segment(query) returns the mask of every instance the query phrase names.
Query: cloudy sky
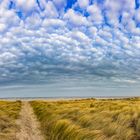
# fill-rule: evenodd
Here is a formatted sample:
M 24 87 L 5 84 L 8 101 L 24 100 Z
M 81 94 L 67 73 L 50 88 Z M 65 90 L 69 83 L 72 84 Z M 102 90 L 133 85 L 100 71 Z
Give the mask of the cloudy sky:
M 125 95 L 140 95 L 139 90 L 140 92 L 140 0 L 0 0 L 0 96 L 70 96 L 109 95 L 114 96 Z

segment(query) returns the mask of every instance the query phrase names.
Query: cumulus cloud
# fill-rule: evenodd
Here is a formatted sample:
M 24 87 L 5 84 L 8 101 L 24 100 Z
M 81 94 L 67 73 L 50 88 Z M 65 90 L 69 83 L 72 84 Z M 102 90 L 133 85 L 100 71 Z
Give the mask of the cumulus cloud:
M 79 13 L 76 13 L 73 9 L 69 9 L 71 10 L 68 10 L 66 14 L 64 15 L 64 19 L 66 19 L 71 25 L 72 23 L 72 27 L 73 25 L 76 26 L 81 26 L 85 25 L 85 26 L 89 25 L 89 22 L 86 17 L 85 17 Z
M 6 29 L 6 25 L 2 23 L 0 25 L 0 31 L 1 33 L 5 31 Z
M 15 0 L 15 2 L 17 9 L 22 10 L 25 12 L 28 11 L 26 12 L 33 10 L 33 8 L 34 8 L 36 4 L 35 0 L 28 0 L 30 1 L 22 0 Z
M 57 28 L 58 27 L 64 27 L 65 26 L 65 22 L 61 21 L 63 20 L 57 19 L 45 19 L 42 24 L 42 26 L 47 27 Z
M 45 9 L 43 13 L 44 15 L 45 16 L 50 18 L 54 18 L 58 17 L 58 13 L 56 8 L 53 2 L 52 1 L 48 1 L 45 5 Z
M 90 20 L 95 24 L 101 24 L 103 20 L 102 14 L 100 9 L 97 4 L 94 4 L 87 7 L 87 11 L 89 14 L 89 18 L 88 16 L 89 20 Z
M 81 8 L 86 8 L 89 4 L 89 0 L 82 0 L 84 1 L 78 0 L 78 4 L 80 7 Z
M 31 83 L 35 81 L 46 81 L 57 76 L 65 77 L 66 76 L 82 77 L 86 76 L 97 77 L 102 81 L 104 78 L 113 80 L 110 82 L 120 82 L 120 79 L 124 78 L 123 82 L 128 83 L 136 83 L 139 81 L 140 67 L 140 29 L 139 25 L 140 19 L 139 14 L 139 8 L 134 1 L 128 0 L 120 0 L 116 1 L 112 0 L 106 0 L 102 3 L 97 1 L 92 2 L 88 0 L 81 1 L 79 0 L 75 3 L 70 3 L 63 0 L 56 0 L 48 1 L 42 0 L 38 1 L 32 0 L 27 1 L 23 0 L 13 0 L 9 1 L 5 0 L 0 2 L 0 83 L 7 82 L 25 82 L 30 81 Z M 68 5 L 72 4 L 72 6 Z

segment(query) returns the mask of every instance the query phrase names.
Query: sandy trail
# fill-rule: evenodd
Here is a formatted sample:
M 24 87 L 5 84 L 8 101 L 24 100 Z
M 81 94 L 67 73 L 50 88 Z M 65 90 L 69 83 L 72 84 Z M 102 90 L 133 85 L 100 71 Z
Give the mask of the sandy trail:
M 33 112 L 33 110 L 29 103 L 27 101 L 23 101 L 25 102 L 22 102 L 22 108 L 20 113 L 20 117 L 17 122 L 17 123 L 20 127 L 20 131 L 16 134 L 16 139 L 19 140 L 44 140 L 43 136 L 42 136 L 40 131 L 39 128 L 39 123 L 36 118 L 36 117 Z

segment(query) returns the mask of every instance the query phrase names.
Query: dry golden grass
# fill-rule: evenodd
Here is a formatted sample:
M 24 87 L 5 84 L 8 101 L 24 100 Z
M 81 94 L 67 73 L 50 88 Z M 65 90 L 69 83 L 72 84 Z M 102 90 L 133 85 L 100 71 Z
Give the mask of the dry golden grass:
M 64 101 L 54 101 L 50 102 L 44 101 L 32 101 L 30 102 L 33 108 L 36 115 L 41 123 L 42 131 L 45 135 L 47 140 L 140 140 L 140 100 L 136 98 L 131 99 L 123 99 L 119 100 L 119 99 L 114 100 L 110 99 L 99 100 L 91 99 Z
M 15 134 L 18 129 L 18 126 L 16 124 L 16 119 L 18 118 L 20 109 L 21 107 L 21 102 L 19 101 L 0 101 L 0 140 L 16 140 L 15 136 L 16 136 Z

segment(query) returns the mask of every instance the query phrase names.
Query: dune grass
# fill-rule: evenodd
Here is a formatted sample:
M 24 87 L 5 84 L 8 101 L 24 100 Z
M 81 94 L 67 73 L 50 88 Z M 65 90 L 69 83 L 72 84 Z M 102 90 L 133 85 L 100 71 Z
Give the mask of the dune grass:
M 16 119 L 18 118 L 20 109 L 21 107 L 21 102 L 19 101 L 0 101 L 0 140 L 16 140 L 15 135 L 16 131 L 18 130 L 18 126 L 16 124 Z
M 76 100 L 64 101 L 32 101 L 30 102 L 33 108 L 36 115 L 41 123 L 41 128 L 46 137 L 46 140 L 140 140 L 140 99 L 125 99 L 121 100 L 117 99 L 112 100 L 106 99 L 97 99 L 99 100 L 91 99 Z

